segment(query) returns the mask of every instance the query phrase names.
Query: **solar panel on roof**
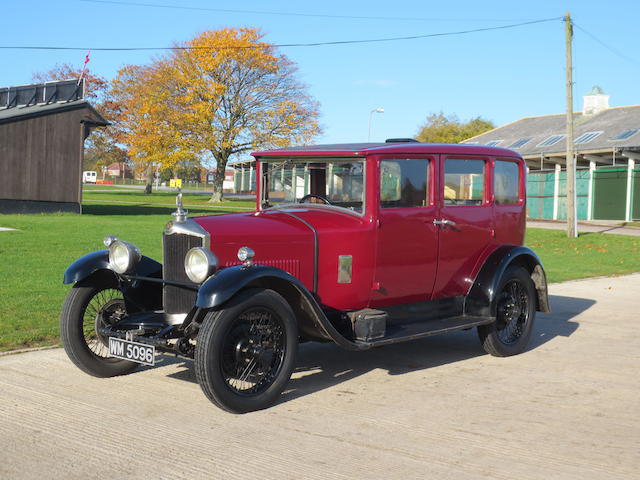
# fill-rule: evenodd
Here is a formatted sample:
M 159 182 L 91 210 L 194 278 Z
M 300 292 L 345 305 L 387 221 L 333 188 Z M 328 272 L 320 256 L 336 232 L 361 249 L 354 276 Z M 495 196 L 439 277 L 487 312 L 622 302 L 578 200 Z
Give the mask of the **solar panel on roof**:
M 509 144 L 509 148 L 518 148 L 523 146 L 527 143 L 533 138 L 531 137 L 527 137 L 525 138 L 521 138 L 517 140 L 510 145 Z
M 640 131 L 640 129 L 636 128 L 637 129 L 628 129 L 621 132 L 617 135 L 609 138 L 608 140 L 610 141 L 619 140 L 626 140 L 628 139 Z
M 583 134 L 576 138 L 575 137 L 574 143 L 577 144 L 581 143 L 582 144 L 587 143 L 591 141 L 597 137 L 603 132 L 601 131 L 597 131 L 599 132 L 589 132 L 583 133 Z
M 553 135 L 549 137 L 537 145 L 538 146 L 550 146 L 555 144 L 566 137 L 566 135 L 562 134 L 558 135 Z
M 496 146 L 503 142 L 503 140 L 493 140 L 486 143 L 486 146 Z

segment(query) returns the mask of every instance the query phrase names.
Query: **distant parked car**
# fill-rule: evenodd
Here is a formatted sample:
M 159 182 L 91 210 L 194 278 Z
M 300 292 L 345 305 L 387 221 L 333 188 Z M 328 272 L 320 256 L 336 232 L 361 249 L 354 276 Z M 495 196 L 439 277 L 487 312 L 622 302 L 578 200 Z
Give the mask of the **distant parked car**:
M 135 245 L 111 236 L 103 240 L 108 249 L 90 253 L 75 261 L 64 273 L 64 283 L 74 283 L 61 313 L 61 336 L 68 356 L 80 369 L 93 376 L 108 377 L 131 372 L 140 364 L 153 365 L 156 353 L 173 354 L 194 359 L 196 377 L 205 395 L 220 408 L 238 413 L 264 408 L 275 402 L 286 386 L 295 365 L 299 341 L 331 342 L 355 351 L 476 327 L 484 350 L 495 356 L 508 356 L 523 352 L 531 334 L 536 311 L 549 312 L 545 271 L 535 253 L 522 245 L 525 231 L 525 163 L 517 152 L 495 147 L 390 141 L 383 144 L 335 145 L 292 148 L 256 153 L 257 198 L 254 212 L 188 218 L 178 195 L 178 207 L 163 233 L 163 265 L 141 254 Z
M 97 180 L 97 172 L 95 171 L 85 171 L 84 170 L 82 179 L 83 183 L 93 183 L 95 184 Z

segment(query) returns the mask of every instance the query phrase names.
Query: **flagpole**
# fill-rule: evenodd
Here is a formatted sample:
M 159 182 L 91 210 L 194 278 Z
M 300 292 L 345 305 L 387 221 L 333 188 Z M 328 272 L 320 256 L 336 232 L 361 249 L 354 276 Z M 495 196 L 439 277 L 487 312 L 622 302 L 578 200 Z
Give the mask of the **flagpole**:
M 88 52 L 85 57 L 83 68 L 81 72 L 81 74 L 78 80 L 77 86 L 79 86 L 81 81 L 83 80 L 87 68 L 87 64 L 90 60 L 90 50 L 89 48 Z M 83 98 L 87 97 L 86 96 L 86 82 L 84 82 L 83 87 Z

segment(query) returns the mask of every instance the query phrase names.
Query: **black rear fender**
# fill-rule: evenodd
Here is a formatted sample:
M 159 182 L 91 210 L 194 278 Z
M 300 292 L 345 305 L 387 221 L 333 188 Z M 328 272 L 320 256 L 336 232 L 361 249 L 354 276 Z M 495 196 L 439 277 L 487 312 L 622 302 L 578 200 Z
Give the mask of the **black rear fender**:
M 469 315 L 490 316 L 496 316 L 496 304 L 495 299 L 502 276 L 508 267 L 515 265 L 521 266 L 528 271 L 535 286 L 537 295 L 537 301 L 536 310 L 542 312 L 550 312 L 546 275 L 543 267 L 537 255 L 529 247 L 522 246 L 504 245 L 495 250 L 486 260 L 476 278 L 465 300 L 465 313 Z

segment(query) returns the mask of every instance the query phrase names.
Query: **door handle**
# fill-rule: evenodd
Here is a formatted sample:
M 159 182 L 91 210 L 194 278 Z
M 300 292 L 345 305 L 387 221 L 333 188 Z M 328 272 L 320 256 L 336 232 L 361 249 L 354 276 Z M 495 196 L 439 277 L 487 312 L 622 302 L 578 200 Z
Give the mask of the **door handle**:
M 453 220 L 444 219 L 440 220 L 434 219 L 433 222 L 434 225 L 444 225 L 455 226 L 457 225 L 456 222 L 452 221 Z
M 441 226 L 448 226 L 455 227 L 458 225 L 454 221 L 446 219 L 442 219 L 440 220 L 434 219 L 433 222 L 434 225 Z

